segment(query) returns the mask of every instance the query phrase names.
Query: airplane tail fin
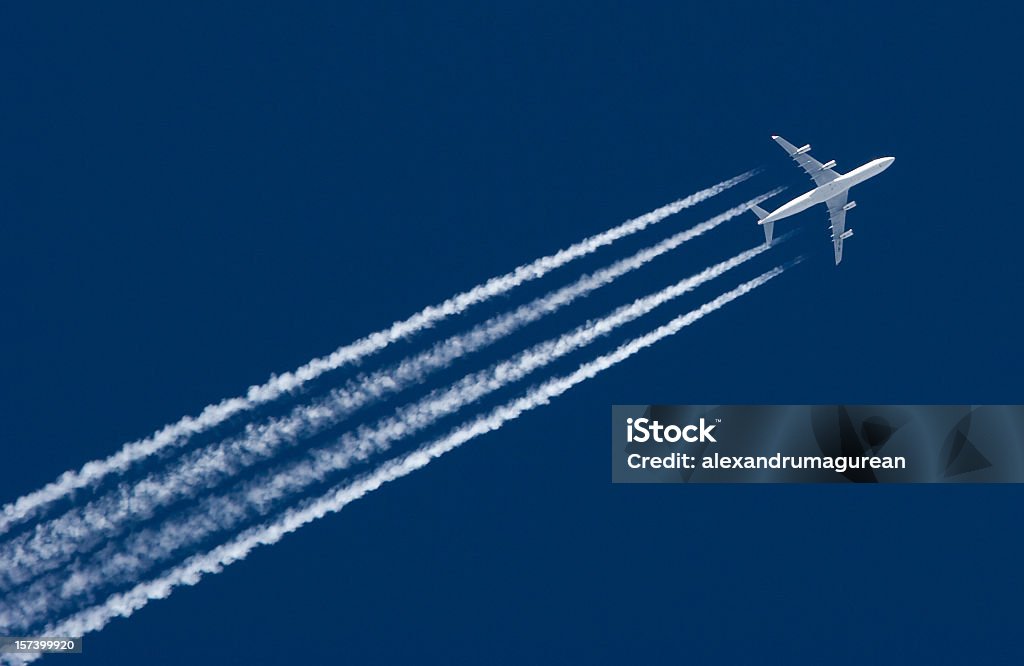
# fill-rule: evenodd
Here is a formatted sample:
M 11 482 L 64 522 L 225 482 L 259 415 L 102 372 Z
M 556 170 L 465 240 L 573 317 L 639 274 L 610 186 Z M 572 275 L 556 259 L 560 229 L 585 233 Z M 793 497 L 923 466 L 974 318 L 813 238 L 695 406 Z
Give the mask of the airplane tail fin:
M 763 226 L 767 245 L 771 245 L 773 233 L 774 222 L 769 222 L 760 226 Z M 760 221 L 769 215 L 769 213 L 759 206 L 752 204 L 751 209 Z

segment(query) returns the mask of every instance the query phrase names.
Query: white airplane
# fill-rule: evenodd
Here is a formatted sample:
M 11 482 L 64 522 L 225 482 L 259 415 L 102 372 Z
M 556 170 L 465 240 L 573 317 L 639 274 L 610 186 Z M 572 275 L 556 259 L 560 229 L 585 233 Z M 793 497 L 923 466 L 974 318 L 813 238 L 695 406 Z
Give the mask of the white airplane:
M 888 168 L 894 161 L 895 157 L 884 157 L 876 159 L 845 174 L 840 174 L 833 169 L 837 163 L 834 159 L 822 164 L 808 154 L 812 146 L 808 144 L 798 148 L 779 136 L 771 136 L 807 173 L 817 185 L 814 189 L 794 199 L 770 213 L 755 205 L 751 208 L 759 219 L 758 224 L 764 227 L 766 243 L 771 244 L 774 222 L 801 212 L 819 203 L 827 203 L 834 247 L 836 266 L 842 261 L 843 241 L 853 236 L 853 230 L 845 230 L 846 212 L 855 207 L 856 201 L 847 202 L 849 188 L 873 177 Z

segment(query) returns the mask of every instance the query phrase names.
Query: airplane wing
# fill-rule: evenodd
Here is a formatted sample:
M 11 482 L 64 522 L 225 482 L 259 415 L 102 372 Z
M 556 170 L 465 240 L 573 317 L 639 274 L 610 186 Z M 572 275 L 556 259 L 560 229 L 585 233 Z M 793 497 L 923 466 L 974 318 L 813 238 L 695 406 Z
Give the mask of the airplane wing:
M 835 264 L 838 265 L 842 261 L 844 235 L 845 231 L 846 206 L 848 197 L 848 190 L 827 201 L 833 240 L 835 257 Z
M 830 162 L 828 168 L 814 158 L 807 152 L 811 149 L 809 145 L 798 148 L 781 137 L 773 135 L 772 139 L 785 149 L 791 158 L 799 164 L 818 186 L 831 182 L 840 175 L 830 167 L 835 165 L 834 161 Z

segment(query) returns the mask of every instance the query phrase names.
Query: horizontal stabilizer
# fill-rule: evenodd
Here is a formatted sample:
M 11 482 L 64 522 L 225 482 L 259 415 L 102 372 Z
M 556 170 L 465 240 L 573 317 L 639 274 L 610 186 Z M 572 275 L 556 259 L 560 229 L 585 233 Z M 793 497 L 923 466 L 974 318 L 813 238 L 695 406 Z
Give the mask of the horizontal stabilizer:
M 755 214 L 759 220 L 763 219 L 770 214 L 758 205 L 752 205 L 751 209 Z
M 774 222 L 763 223 L 759 222 L 760 225 L 764 227 L 765 236 L 766 240 L 766 244 L 771 245 Z M 750 208 L 758 218 L 760 221 L 768 217 L 769 213 L 758 205 L 752 205 Z
M 772 227 L 775 226 L 775 222 L 757 222 L 765 227 L 765 245 L 771 245 L 771 237 Z M 758 217 L 758 219 L 763 219 L 768 216 L 768 211 L 760 206 L 751 206 L 751 208 Z

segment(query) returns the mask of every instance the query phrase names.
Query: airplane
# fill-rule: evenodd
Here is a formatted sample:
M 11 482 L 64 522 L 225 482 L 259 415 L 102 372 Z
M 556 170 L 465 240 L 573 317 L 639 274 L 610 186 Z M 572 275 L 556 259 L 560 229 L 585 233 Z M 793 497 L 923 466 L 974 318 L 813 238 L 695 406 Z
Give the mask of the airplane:
M 846 213 L 857 205 L 855 201 L 847 201 L 850 188 L 873 177 L 888 168 L 894 161 L 895 157 L 882 157 L 867 163 L 845 174 L 840 174 L 834 170 L 837 161 L 831 160 L 822 164 L 810 155 L 810 143 L 798 148 L 781 137 L 773 134 L 773 139 L 803 168 L 816 184 L 815 188 L 783 205 L 770 213 L 756 205 L 750 207 L 759 220 L 758 224 L 764 227 L 766 243 L 771 245 L 774 222 L 801 212 L 819 203 L 826 203 L 829 213 L 836 266 L 842 261 L 843 241 L 853 236 L 853 229 L 845 230 Z

